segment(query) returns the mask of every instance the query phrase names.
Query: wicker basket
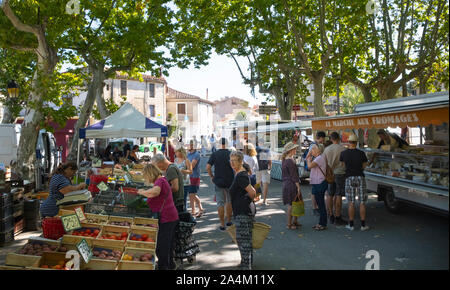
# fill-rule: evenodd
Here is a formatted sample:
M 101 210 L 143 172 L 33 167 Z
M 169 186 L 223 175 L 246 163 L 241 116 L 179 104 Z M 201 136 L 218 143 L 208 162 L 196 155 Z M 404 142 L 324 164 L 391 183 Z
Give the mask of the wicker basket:
M 261 222 L 254 222 L 253 225 L 252 239 L 253 249 L 258 249 L 262 248 L 264 241 L 270 232 L 271 226 Z M 233 225 L 227 228 L 227 231 L 231 237 L 235 244 L 236 243 L 236 227 L 233 223 Z

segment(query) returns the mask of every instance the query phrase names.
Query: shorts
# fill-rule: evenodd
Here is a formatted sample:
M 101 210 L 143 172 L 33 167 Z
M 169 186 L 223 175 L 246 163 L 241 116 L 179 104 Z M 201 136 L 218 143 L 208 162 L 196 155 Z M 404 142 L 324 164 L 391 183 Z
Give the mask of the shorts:
M 198 193 L 200 185 L 200 178 L 190 178 L 190 180 L 189 193 L 194 194 Z
M 260 170 L 256 172 L 256 177 L 257 183 L 270 184 L 271 177 L 270 174 L 269 170 Z
M 364 204 L 366 203 L 368 198 L 365 178 L 362 176 L 352 176 L 345 179 L 345 191 L 347 200 L 351 203 L 355 203 L 357 195 L 360 203 Z
M 336 194 L 340 196 L 345 196 L 345 175 L 343 174 L 335 174 L 334 177 L 334 182 L 328 186 L 328 195 L 333 196 L 337 195 Z
M 225 206 L 225 203 L 231 203 L 231 197 L 228 188 L 220 188 L 216 186 L 215 187 L 215 198 L 216 196 L 217 207 L 221 207 Z

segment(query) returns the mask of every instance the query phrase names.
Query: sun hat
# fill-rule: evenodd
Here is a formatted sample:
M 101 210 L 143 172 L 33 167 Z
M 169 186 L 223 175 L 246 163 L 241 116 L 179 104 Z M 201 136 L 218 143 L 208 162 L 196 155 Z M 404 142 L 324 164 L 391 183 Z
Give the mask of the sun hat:
M 349 142 L 358 142 L 358 139 L 356 135 L 352 134 L 351 134 L 348 139 Z
M 288 142 L 284 147 L 283 153 L 289 152 L 290 151 L 300 146 L 297 144 L 292 143 L 294 142 Z

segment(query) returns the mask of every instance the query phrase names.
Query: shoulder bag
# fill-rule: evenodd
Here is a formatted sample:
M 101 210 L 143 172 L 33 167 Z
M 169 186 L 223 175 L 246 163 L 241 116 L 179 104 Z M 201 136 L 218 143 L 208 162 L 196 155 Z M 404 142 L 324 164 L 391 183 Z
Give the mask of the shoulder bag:
M 326 181 L 330 184 L 334 183 L 334 175 L 333 171 L 330 166 L 329 166 L 325 157 L 323 157 L 325 161 L 326 167 L 326 172 L 325 174 L 318 163 L 318 167 L 324 176 Z

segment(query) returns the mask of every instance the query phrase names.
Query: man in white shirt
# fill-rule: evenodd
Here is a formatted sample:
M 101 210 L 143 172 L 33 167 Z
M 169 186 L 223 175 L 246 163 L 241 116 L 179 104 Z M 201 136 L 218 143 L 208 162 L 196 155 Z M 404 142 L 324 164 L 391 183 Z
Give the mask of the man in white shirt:
M 213 133 L 212 133 L 209 142 L 210 140 L 211 149 L 211 153 L 214 153 L 216 150 L 216 140 Z

